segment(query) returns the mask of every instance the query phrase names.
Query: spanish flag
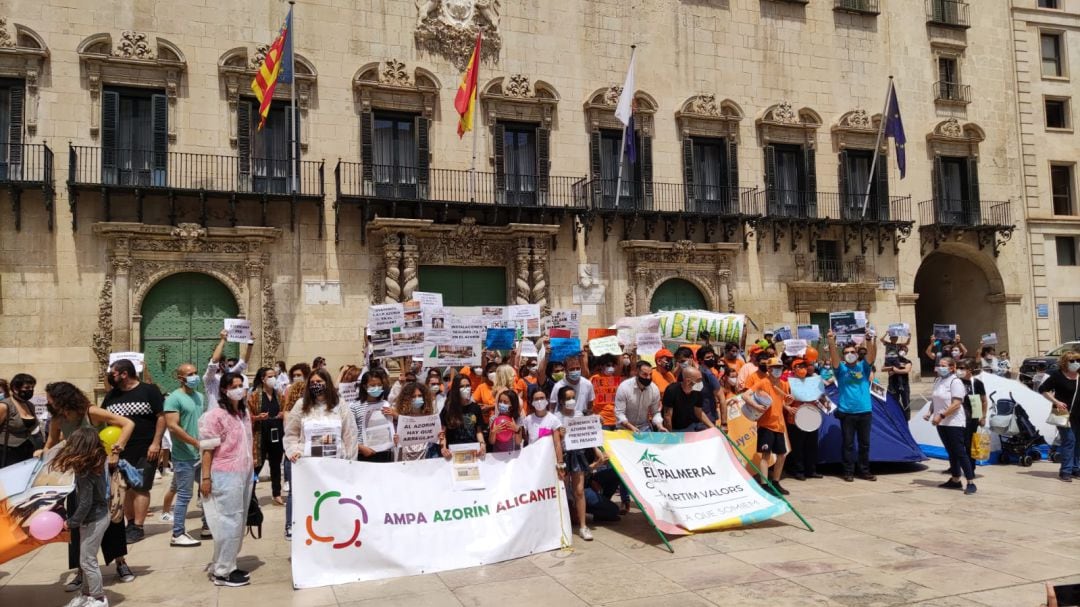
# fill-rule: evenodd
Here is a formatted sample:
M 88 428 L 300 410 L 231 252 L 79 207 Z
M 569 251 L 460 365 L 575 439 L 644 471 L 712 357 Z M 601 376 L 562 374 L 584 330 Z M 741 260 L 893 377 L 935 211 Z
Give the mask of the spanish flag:
M 267 51 L 265 58 L 252 83 L 251 88 L 259 102 L 259 130 L 263 127 L 267 118 L 275 89 L 278 82 L 289 84 L 293 81 L 294 62 L 292 38 L 292 9 L 290 8 L 285 22 L 280 31 L 278 36 Z
M 465 132 L 472 131 L 478 90 L 478 75 L 481 50 L 482 35 L 478 32 L 474 50 L 456 95 L 454 105 L 460 116 L 457 132 L 461 138 Z

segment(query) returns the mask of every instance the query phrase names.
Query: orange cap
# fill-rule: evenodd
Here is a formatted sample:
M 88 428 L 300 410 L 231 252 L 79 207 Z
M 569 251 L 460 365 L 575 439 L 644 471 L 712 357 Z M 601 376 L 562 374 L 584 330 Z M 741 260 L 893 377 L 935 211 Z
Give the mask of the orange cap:
M 656 352 L 653 358 L 658 359 L 664 357 L 670 358 L 674 358 L 673 352 L 665 348 Z

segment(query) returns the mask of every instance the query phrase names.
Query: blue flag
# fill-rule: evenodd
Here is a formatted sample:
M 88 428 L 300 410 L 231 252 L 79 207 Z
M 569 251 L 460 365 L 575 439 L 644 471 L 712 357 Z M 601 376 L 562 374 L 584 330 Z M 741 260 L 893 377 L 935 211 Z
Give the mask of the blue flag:
M 890 87 L 890 99 L 889 99 L 886 119 L 885 132 L 886 137 L 893 137 L 897 158 L 897 165 L 899 169 L 901 179 L 903 179 L 906 173 L 906 154 L 905 150 L 906 138 L 897 97 L 895 91 L 895 87 Z
M 636 164 L 636 141 L 634 115 L 631 114 L 628 125 L 626 127 L 626 150 L 625 148 L 626 160 L 631 164 Z

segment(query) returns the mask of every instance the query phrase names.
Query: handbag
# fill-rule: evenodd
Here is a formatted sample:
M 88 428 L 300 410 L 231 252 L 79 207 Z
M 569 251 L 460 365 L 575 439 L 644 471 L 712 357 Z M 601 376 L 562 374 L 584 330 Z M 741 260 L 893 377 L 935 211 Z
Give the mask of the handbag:
M 1062 414 L 1055 413 L 1054 407 L 1051 407 L 1046 423 L 1059 428 L 1070 428 L 1069 417 L 1070 413 L 1075 406 L 1077 394 L 1080 389 L 1080 376 L 1078 376 L 1072 400 L 1070 404 L 1069 409 L 1066 413 Z
M 246 520 L 246 524 L 248 528 L 248 532 L 253 539 L 261 539 L 262 533 L 262 524 L 264 520 L 264 516 L 255 494 L 254 486 L 253 486 L 249 503 Z

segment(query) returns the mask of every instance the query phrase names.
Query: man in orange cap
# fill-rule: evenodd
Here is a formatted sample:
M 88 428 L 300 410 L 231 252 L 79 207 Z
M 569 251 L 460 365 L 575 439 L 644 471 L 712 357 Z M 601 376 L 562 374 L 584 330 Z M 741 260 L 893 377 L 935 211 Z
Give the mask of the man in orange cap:
M 653 370 L 652 376 L 653 382 L 657 387 L 662 395 L 668 386 L 677 380 L 672 370 L 674 357 L 673 353 L 669 350 L 665 348 L 658 351 L 655 355 L 656 366 Z
M 781 359 L 777 357 L 768 358 L 763 351 L 757 360 L 757 371 L 747 380 L 746 391 L 742 396 L 745 402 L 762 413 L 758 421 L 757 451 L 761 453 L 761 462 L 759 466 L 762 477 L 759 482 L 764 486 L 769 477 L 780 494 L 787 495 L 790 493 L 780 485 L 780 479 L 788 450 L 786 438 L 786 426 L 784 422 L 784 407 L 793 403 L 788 382 L 781 379 L 784 368 Z M 776 463 L 770 464 L 769 459 L 770 454 L 776 455 Z M 767 406 L 762 404 L 759 399 L 768 402 Z

